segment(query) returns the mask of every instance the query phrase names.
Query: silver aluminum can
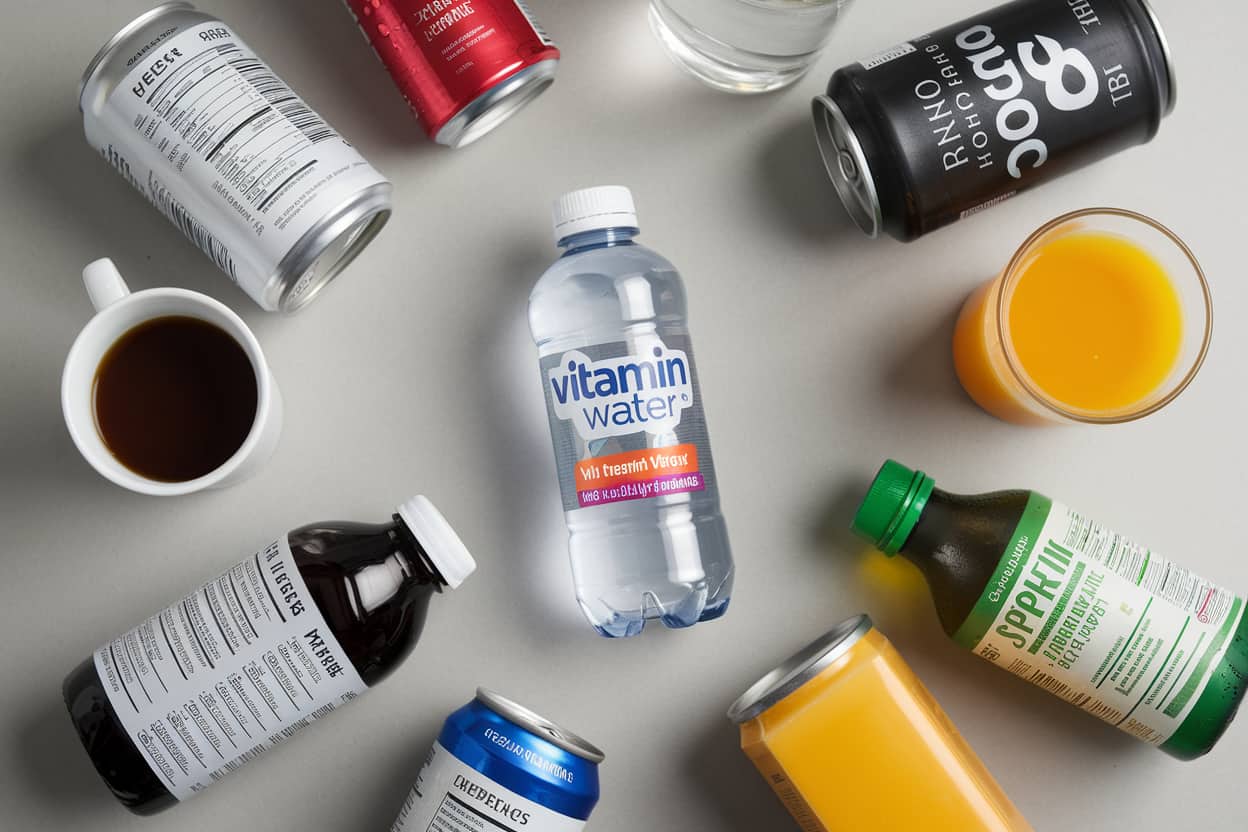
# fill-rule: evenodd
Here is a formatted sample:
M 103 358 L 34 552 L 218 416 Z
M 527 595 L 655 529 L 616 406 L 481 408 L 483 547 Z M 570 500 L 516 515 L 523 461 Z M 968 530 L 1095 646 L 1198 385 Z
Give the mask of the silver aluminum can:
M 186 2 L 167 2 L 147 12 L 119 31 L 97 54 L 83 74 L 79 99 L 87 139 L 117 170 L 265 310 L 291 312 L 305 305 L 373 239 L 390 216 L 392 185 L 281 80 L 226 24 Z

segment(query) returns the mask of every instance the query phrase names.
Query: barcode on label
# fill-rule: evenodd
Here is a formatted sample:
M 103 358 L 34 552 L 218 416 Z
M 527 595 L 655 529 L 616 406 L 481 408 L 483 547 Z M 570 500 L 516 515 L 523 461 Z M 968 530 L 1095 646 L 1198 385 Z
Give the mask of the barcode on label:
M 1219 623 L 1234 604 L 1233 594 L 1145 548 L 1071 510 L 1070 514 L 1071 526 L 1064 544 L 1083 552 L 1091 559 L 1125 579 L 1197 618 L 1202 623 Z
M 1041 669 L 1033 669 L 1032 665 L 1022 662 L 1016 661 L 1007 669 L 1029 682 L 1077 707 L 1081 708 L 1100 719 L 1114 723 L 1120 721 L 1123 715 L 1121 710 L 1065 682 Z
M 297 732 L 303 728 L 307 727 L 310 723 L 308 719 L 304 718 L 297 721 L 286 727 L 280 730 L 280 734 L 273 738 L 275 743 L 291 738 Z
M 210 775 L 214 781 L 218 781 L 227 775 L 236 771 L 247 763 L 252 761 L 262 755 L 266 748 L 263 744 L 254 746 L 252 749 L 244 752 L 234 759 L 226 763 L 220 768 L 210 773 Z
M 1165 736 L 1146 724 L 1132 718 L 1121 724 L 1118 727 L 1146 742 L 1153 743 L 1158 743 L 1164 739 Z
M 541 41 L 548 46 L 553 45 L 553 41 L 539 23 L 527 6 L 524 0 L 514 0 L 515 4 L 519 10 L 525 17 Z
M 228 248 L 202 225 L 172 194 L 162 183 L 154 177 L 149 177 L 148 189 L 152 203 L 182 231 L 184 235 L 212 259 L 215 264 L 236 282 L 238 279 L 233 258 Z
M 1098 701 L 1092 702 L 1093 696 L 1078 689 L 1032 664 L 1016 658 L 1006 669 L 1010 672 L 1080 708 L 1084 708 L 1099 716 L 1103 712 L 1118 713 L 1116 709 L 1109 707 Z
M 337 137 L 337 133 L 322 119 L 264 64 L 255 58 L 237 58 L 230 61 L 235 70 L 281 115 L 308 138 L 313 144 Z
M 1010 191 L 971 208 L 962 211 L 960 215 L 960 219 L 965 219 L 1003 203 L 1016 195 L 1018 191 Z
M 1105 721 L 1116 724 L 1122 719 L 1123 715 L 1121 710 L 1101 700 L 1097 700 L 1096 702 L 1084 708 L 1091 714 Z
M 1068 684 L 1050 675 L 1042 670 L 1037 670 L 1029 678 L 1030 682 L 1055 695 L 1077 706 L 1081 707 L 1091 699 L 1090 695 L 1074 689 Z
M 912 44 L 907 42 L 881 52 L 861 62 L 861 66 L 866 70 L 870 70 L 878 67 L 897 59 L 918 51 Z

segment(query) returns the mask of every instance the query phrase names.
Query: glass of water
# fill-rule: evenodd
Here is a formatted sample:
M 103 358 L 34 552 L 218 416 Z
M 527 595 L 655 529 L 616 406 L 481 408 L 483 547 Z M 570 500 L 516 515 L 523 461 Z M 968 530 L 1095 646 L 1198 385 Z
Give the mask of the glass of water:
M 760 93 L 788 86 L 802 76 L 817 57 L 830 36 L 834 25 L 850 0 L 651 0 L 650 20 L 653 31 L 679 65 L 712 87 L 735 93 Z

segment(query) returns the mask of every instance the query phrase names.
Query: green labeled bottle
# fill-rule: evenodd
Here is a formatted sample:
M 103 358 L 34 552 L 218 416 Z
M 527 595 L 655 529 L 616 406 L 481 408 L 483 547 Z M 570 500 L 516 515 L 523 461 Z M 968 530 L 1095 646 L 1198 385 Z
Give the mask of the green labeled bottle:
M 926 577 L 942 626 L 953 639 L 976 654 L 1178 758 L 1191 760 L 1210 751 L 1235 715 L 1248 681 L 1248 627 L 1243 598 L 1206 580 L 1037 492 L 1018 490 L 963 497 L 936 489 L 932 478 L 889 459 L 880 470 L 853 521 L 852 529 L 890 556 L 900 553 L 916 564 Z

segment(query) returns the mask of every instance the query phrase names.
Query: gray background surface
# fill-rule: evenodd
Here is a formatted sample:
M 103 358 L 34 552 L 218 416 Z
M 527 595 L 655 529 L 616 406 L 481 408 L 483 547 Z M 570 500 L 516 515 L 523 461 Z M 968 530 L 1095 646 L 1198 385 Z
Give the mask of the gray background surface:
M 97 47 L 150 0 L 8 4 L 0 35 L 0 396 L 0 829 L 381 830 L 388 827 L 443 719 L 484 683 L 580 731 L 608 751 L 595 831 L 795 829 L 744 755 L 723 711 L 752 680 L 843 617 L 866 609 L 915 668 L 1026 815 L 1041 829 L 1243 829 L 1241 783 L 1248 726 L 1236 725 L 1209 758 L 1179 764 L 965 653 L 942 635 L 923 587 L 904 571 L 883 569 L 843 532 L 855 496 L 886 454 L 923 466 L 954 491 L 1030 486 L 1060 498 L 1243 592 L 1248 571 L 1236 525 L 1243 517 L 1247 294 L 1241 89 L 1248 6 L 1211 0 L 1155 0 L 1178 58 L 1180 103 L 1155 141 L 912 245 L 867 240 L 851 227 L 822 171 L 808 128 L 808 102 L 836 67 L 989 6 L 984 0 L 858 0 L 817 69 L 790 91 L 748 99 L 716 94 L 675 70 L 647 31 L 644 0 L 530 0 L 565 52 L 557 84 L 527 111 L 479 144 L 457 153 L 427 143 L 346 13 L 334 0 L 215 0 L 202 6 L 219 14 L 398 185 L 393 223 L 325 297 L 291 320 L 262 313 L 87 148 L 74 102 L 78 74 Z M 416 491 L 433 496 L 477 555 L 481 570 L 460 590 L 436 601 L 423 642 L 406 666 L 362 701 L 188 805 L 140 823 L 111 801 L 73 737 L 58 694 L 63 675 L 101 643 L 293 526 L 325 518 L 380 519 Z M 567 188 L 604 183 L 630 184 L 638 199 L 644 241 L 674 260 L 687 279 L 704 394 L 739 573 L 732 609 L 719 623 L 614 642 L 595 637 L 575 608 L 535 357 L 524 318 L 528 289 L 555 254 L 548 232 L 548 202 Z M 1099 203 L 1135 208 L 1172 225 L 1199 254 L 1214 286 L 1218 328 L 1209 361 L 1192 388 L 1163 414 L 1111 429 L 1021 429 L 993 421 L 962 395 L 952 372 L 949 344 L 955 313 L 968 291 L 997 271 L 1029 231 L 1058 213 Z M 288 421 L 277 455 L 258 477 L 234 489 L 165 501 L 130 494 L 98 478 L 77 455 L 60 420 L 60 364 L 91 310 L 78 276 L 83 264 L 112 256 L 133 287 L 189 286 L 226 301 L 256 329 L 285 395 Z

